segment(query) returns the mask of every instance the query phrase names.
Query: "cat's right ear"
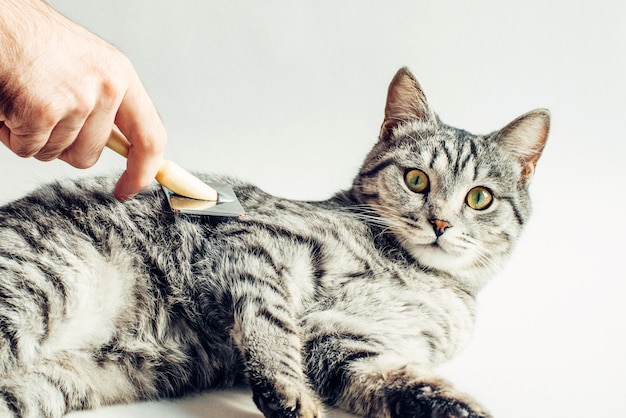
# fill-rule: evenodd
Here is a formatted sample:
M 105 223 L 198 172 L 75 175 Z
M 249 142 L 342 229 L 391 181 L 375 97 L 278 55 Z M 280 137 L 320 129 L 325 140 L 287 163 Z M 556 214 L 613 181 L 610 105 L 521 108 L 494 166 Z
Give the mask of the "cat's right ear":
M 542 153 L 550 130 L 550 112 L 546 109 L 536 109 L 525 114 L 519 117 L 498 132 L 496 139 L 509 153 L 518 159 L 522 167 L 522 179 L 527 183 L 532 177 L 535 170 L 536 164 Z
M 414 120 L 435 120 L 435 117 L 429 107 L 425 96 L 418 82 L 410 71 L 405 66 L 396 73 L 389 86 L 386 105 L 384 122 L 381 127 L 380 136 L 381 141 L 391 139 L 394 128 L 401 124 Z

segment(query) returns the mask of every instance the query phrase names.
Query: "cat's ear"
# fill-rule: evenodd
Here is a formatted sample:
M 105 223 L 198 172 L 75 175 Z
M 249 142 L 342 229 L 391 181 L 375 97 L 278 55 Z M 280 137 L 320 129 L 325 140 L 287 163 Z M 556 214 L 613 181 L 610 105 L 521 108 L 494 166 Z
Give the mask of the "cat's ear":
M 386 105 L 384 122 L 381 127 L 380 135 L 380 139 L 386 140 L 391 138 L 393 129 L 399 125 L 414 120 L 435 120 L 435 116 L 431 111 L 421 87 L 411 72 L 405 66 L 398 71 L 389 85 Z
M 522 166 L 522 179 L 527 182 L 531 179 L 534 173 L 537 162 L 541 155 L 548 137 L 550 125 L 550 114 L 548 110 L 544 109 L 536 109 L 525 114 L 519 117 L 497 133 L 497 141 L 511 154 L 519 160 Z

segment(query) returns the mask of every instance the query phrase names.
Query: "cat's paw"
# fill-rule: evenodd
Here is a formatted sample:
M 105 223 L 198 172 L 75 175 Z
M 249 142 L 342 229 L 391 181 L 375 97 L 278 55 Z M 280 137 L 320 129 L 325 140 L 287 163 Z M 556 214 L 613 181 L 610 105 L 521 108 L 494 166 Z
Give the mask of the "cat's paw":
M 491 415 L 473 401 L 448 393 L 428 384 L 415 386 L 402 392 L 390 394 L 389 399 L 390 413 L 393 418 L 492 418 Z
M 321 403 L 318 399 L 308 388 L 298 385 L 286 385 L 279 387 L 273 385 L 267 384 L 257 384 L 252 386 L 254 402 L 267 418 L 323 418 Z

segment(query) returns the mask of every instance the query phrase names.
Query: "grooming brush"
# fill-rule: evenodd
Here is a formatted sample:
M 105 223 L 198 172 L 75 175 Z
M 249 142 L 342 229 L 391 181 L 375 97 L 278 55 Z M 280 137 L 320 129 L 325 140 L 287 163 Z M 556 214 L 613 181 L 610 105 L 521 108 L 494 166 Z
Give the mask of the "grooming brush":
M 155 178 L 161 184 L 171 208 L 173 212 L 204 216 L 231 217 L 244 217 L 244 211 L 233 190 L 229 185 L 212 183 L 208 184 L 203 182 L 175 163 L 164 159 Z M 127 159 L 131 144 L 115 126 L 107 142 L 106 146 Z

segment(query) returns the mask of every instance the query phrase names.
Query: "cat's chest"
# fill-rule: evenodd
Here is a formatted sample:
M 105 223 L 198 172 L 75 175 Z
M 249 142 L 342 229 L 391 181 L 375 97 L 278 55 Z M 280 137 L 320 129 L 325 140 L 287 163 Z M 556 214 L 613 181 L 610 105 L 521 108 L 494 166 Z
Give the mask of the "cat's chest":
M 389 350 L 421 356 L 415 362 L 440 362 L 457 352 L 465 344 L 471 333 L 474 316 L 474 299 L 435 274 L 423 272 L 418 265 L 399 258 L 390 257 L 390 252 L 396 251 L 375 241 L 376 235 L 365 225 L 349 217 L 318 211 L 304 220 L 300 215 L 283 212 L 280 218 L 260 217 L 251 221 L 251 226 L 262 226 L 251 235 L 250 245 L 255 248 L 261 244 L 280 272 L 293 308 L 305 323 L 317 323 L 316 327 L 328 327 L 328 332 L 333 333 L 344 331 L 362 333 L 376 339 Z
M 370 331 L 376 333 L 380 339 L 386 341 L 403 353 L 412 351 L 414 347 L 424 346 L 431 357 L 431 361 L 436 363 L 452 356 L 466 344 L 470 337 L 474 326 L 475 300 L 455 287 L 445 285 L 435 278 L 430 278 L 418 272 L 396 268 L 389 271 L 374 271 L 369 275 L 346 281 L 339 290 L 337 309 L 357 318 L 362 318 Z
M 475 300 L 452 283 L 436 276 L 422 271 L 418 266 L 395 262 L 364 241 L 355 239 L 347 243 L 333 243 L 326 249 L 325 268 L 322 276 L 316 279 L 317 295 L 316 308 L 308 311 L 308 318 L 316 318 L 329 327 L 329 331 L 342 330 L 368 335 L 380 342 L 387 352 L 395 351 L 403 357 L 414 356 L 413 362 L 436 364 L 450 358 L 466 345 L 473 331 Z

